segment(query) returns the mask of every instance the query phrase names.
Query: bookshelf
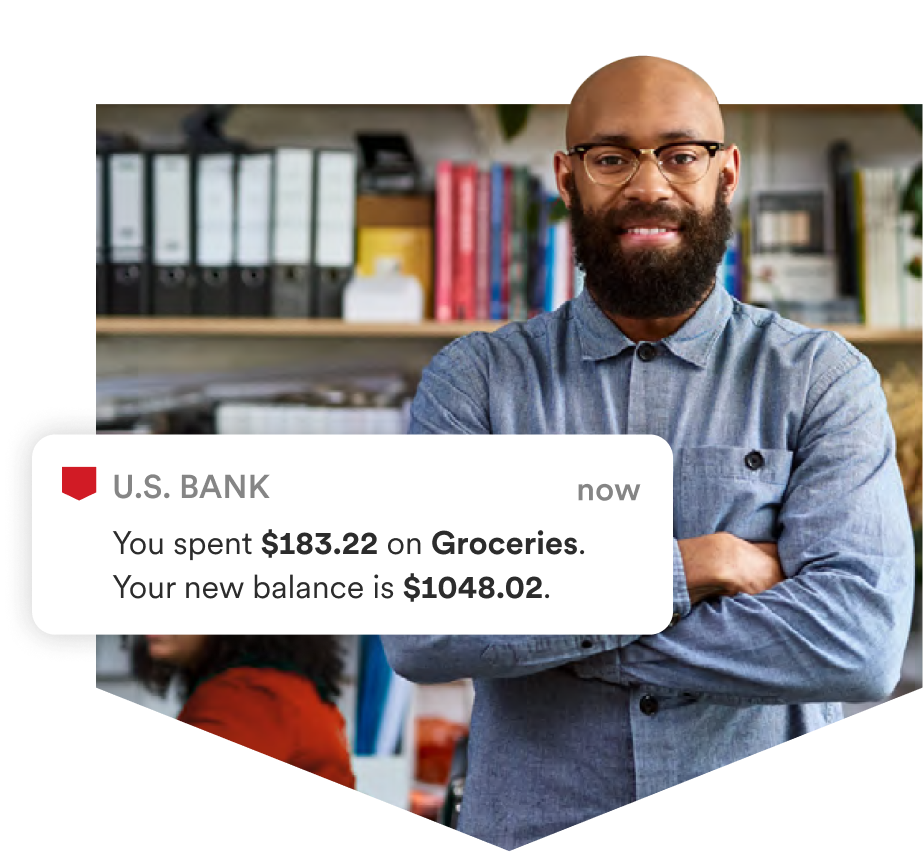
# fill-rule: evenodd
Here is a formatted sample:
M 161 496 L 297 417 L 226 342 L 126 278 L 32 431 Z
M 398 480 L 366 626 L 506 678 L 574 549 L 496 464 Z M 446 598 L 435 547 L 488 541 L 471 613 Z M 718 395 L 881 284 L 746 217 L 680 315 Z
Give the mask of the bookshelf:
M 494 331 L 506 323 L 500 322 L 459 322 L 445 323 L 426 321 L 417 324 L 353 323 L 330 319 L 201 317 L 141 317 L 114 316 L 96 318 L 96 336 L 129 337 L 187 337 L 348 338 L 407 338 L 447 340 L 477 331 Z M 854 343 L 909 345 L 923 343 L 923 331 L 919 329 L 899 329 L 877 328 L 860 325 L 840 325 L 828 327 Z

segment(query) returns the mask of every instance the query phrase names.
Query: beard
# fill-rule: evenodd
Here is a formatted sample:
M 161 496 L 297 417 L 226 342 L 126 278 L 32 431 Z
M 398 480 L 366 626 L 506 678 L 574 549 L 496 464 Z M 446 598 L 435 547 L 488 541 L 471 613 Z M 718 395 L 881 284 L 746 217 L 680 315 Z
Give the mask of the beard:
M 704 213 L 693 208 L 679 209 L 662 202 L 651 204 L 633 201 L 619 207 L 596 213 L 583 208 L 573 175 L 568 175 L 565 185 L 571 196 L 570 220 L 575 262 L 585 272 L 585 285 L 600 308 L 607 314 L 636 319 L 676 317 L 693 310 L 709 292 L 732 233 L 732 218 L 725 197 L 726 180 L 720 176 L 712 210 Z M 627 222 L 652 219 L 680 230 L 681 236 L 678 246 L 666 248 L 641 248 L 628 252 L 623 251 L 619 236 Z

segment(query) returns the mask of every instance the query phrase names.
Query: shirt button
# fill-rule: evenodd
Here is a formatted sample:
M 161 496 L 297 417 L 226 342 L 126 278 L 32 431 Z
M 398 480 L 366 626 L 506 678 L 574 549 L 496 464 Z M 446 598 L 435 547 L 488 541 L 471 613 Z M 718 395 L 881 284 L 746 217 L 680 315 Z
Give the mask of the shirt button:
M 657 699 L 649 695 L 645 695 L 640 698 L 639 706 L 642 713 L 648 716 L 652 716 L 657 712 L 659 705 Z
M 581 647 L 585 649 L 593 648 L 593 644 L 592 640 L 588 639 L 584 639 L 581 643 Z
M 680 613 L 675 612 L 672 617 L 669 623 L 671 627 L 677 624 L 681 619 Z
M 765 462 L 763 455 L 759 452 L 754 450 L 747 454 L 744 459 L 746 466 L 751 470 L 755 471 L 760 469 L 764 466 Z
M 657 356 L 657 349 L 652 343 L 644 342 L 637 347 L 637 357 L 644 362 L 652 361 Z

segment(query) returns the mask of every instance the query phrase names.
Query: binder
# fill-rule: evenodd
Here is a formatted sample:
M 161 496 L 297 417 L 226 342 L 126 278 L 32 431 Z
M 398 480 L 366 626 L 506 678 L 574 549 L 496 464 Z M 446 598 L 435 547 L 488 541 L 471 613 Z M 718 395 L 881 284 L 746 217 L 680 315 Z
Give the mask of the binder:
M 231 267 L 234 257 L 234 202 L 235 156 L 232 152 L 204 153 L 197 155 L 195 165 L 195 220 L 196 312 L 203 315 L 228 316 L 232 314 L 231 287 Z
M 272 201 L 273 156 L 270 152 L 241 154 L 238 161 L 235 262 L 232 273 L 232 293 L 237 315 L 245 316 L 267 316 L 270 312 L 270 244 Z
M 114 314 L 148 314 L 150 309 L 149 268 L 147 247 L 146 208 L 147 182 L 146 156 L 139 152 L 120 152 L 109 155 L 110 260 L 111 264 L 110 290 L 110 312 Z
M 192 236 L 191 225 L 192 191 L 191 158 L 187 153 L 152 153 L 151 158 L 151 241 L 152 263 L 152 313 L 159 315 L 188 315 L 193 313 L 194 279 L 192 265 Z
M 109 311 L 109 286 L 108 282 L 109 272 L 109 191 L 108 160 L 106 155 L 98 151 L 96 155 L 96 221 L 97 225 L 96 238 L 96 315 L 106 315 Z
M 353 276 L 355 264 L 356 231 L 357 157 L 353 150 L 318 150 L 317 155 L 317 185 L 315 209 L 315 261 L 314 265 L 315 299 L 313 316 L 336 318 L 342 317 L 343 289 Z
M 274 316 L 305 317 L 310 315 L 312 302 L 313 214 L 314 168 L 313 152 L 309 149 L 281 148 L 276 151 L 273 184 L 273 224 L 271 262 L 271 311 Z

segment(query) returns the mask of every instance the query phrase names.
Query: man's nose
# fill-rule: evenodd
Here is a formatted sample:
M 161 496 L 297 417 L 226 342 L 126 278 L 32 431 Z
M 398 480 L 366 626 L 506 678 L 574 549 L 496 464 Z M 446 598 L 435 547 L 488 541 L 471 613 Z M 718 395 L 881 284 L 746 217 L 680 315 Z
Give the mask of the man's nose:
M 651 155 L 643 156 L 637 170 L 632 178 L 625 186 L 623 193 L 623 197 L 650 203 L 671 198 L 673 194 L 672 186 L 663 175 L 658 165 Z

